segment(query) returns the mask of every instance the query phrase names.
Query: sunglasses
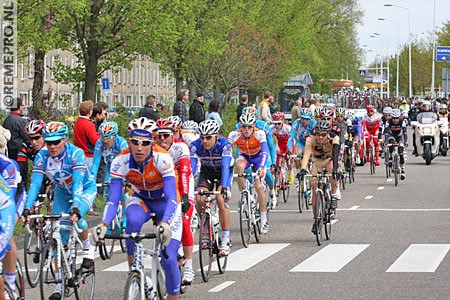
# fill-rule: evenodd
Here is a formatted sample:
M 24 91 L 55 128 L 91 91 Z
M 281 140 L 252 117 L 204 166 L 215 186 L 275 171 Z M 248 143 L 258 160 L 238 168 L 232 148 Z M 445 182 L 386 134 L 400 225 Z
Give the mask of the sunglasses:
M 310 118 L 301 118 L 301 120 L 308 121 L 310 121 Z
M 242 128 L 246 129 L 250 129 L 254 127 L 251 125 L 242 125 Z
M 106 136 L 108 137 L 102 137 L 102 140 L 105 141 L 109 141 L 113 139 L 115 137 L 111 136 Z
M 331 117 L 325 117 L 327 118 L 322 118 L 322 120 L 331 121 L 334 119 Z
M 318 137 L 325 137 L 329 134 L 327 133 L 318 133 L 318 132 L 314 134 Z
M 130 141 L 132 144 L 136 146 L 141 145 L 145 147 L 150 146 L 152 142 L 151 140 L 145 140 L 135 139 L 131 138 Z
M 55 146 L 60 144 L 62 140 L 61 138 L 60 140 L 50 141 L 46 141 L 46 144 L 49 145 L 55 145 Z
M 157 134 L 157 137 L 160 139 L 167 139 L 171 136 L 173 135 L 170 133 L 159 133 L 161 134 Z
M 279 126 L 283 124 L 281 123 L 274 123 L 275 126 Z
M 205 136 L 200 136 L 200 139 L 203 140 L 210 140 L 215 136 L 211 135 L 207 135 Z
M 30 139 L 34 140 L 38 140 L 42 138 L 44 136 L 41 135 L 37 135 L 39 136 L 32 136 L 34 137 L 29 136 Z
M 391 119 L 395 120 L 399 120 L 401 118 L 399 117 L 394 117 Z

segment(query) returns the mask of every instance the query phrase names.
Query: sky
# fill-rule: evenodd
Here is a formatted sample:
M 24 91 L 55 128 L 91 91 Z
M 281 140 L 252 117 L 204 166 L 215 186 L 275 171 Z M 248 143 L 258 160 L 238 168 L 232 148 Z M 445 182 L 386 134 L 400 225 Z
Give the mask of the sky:
M 420 37 L 422 33 L 428 36 L 432 32 L 433 26 L 433 7 L 435 2 L 435 25 L 437 29 L 441 28 L 443 24 L 450 21 L 450 0 L 358 0 L 360 10 L 363 10 L 362 24 L 357 26 L 359 45 L 368 45 L 362 49 L 370 49 L 373 51 L 365 51 L 365 65 L 373 62 L 377 54 L 381 54 L 386 57 L 389 49 L 389 54 L 393 55 L 398 44 L 403 45 L 408 42 L 408 10 L 396 7 L 385 7 L 384 4 L 391 4 L 403 7 L 409 9 L 411 22 L 411 35 Z M 383 18 L 391 20 L 398 23 L 398 25 L 390 21 L 379 21 L 378 18 Z M 374 38 L 369 37 L 375 33 L 379 33 L 383 36 Z M 399 33 L 399 37 L 397 39 L 397 33 Z

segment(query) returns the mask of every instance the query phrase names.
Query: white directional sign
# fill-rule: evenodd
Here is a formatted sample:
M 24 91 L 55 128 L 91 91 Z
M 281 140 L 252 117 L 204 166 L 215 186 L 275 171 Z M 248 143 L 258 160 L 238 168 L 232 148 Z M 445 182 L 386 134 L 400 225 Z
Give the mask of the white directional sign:
M 362 69 L 363 70 L 359 70 L 359 76 L 361 77 L 365 77 L 366 75 L 366 70 Z

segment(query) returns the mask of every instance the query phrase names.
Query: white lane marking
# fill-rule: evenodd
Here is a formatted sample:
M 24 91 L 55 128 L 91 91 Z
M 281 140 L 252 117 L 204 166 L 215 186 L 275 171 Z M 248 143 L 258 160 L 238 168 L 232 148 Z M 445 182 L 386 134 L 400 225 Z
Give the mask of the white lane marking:
M 393 180 L 394 179 L 391 178 L 387 179 L 387 182 L 392 182 Z
M 292 272 L 337 272 L 363 251 L 370 245 L 368 244 L 332 244 L 327 246 L 304 261 L 289 271 Z
M 369 200 L 373 198 L 373 195 L 369 195 L 364 198 L 365 200 Z
M 435 271 L 450 249 L 450 244 L 411 244 L 393 264 L 389 268 L 386 272 L 435 272 Z
M 220 292 L 222 290 L 235 283 L 235 281 L 226 281 L 221 284 L 209 290 L 208 292 L 215 292 L 213 293 Z
M 359 208 L 359 206 L 353 206 L 348 209 L 349 210 L 355 210 Z
M 361 208 L 355 209 L 352 207 L 348 208 L 338 208 L 338 211 L 391 211 L 401 211 L 422 212 L 441 212 L 450 211 L 450 208 L 435 208 L 431 209 L 423 208 L 407 208 L 403 209 L 399 208 L 400 209 L 379 208 Z M 275 213 L 277 212 L 284 213 L 298 213 L 298 209 L 293 209 L 295 210 L 271 210 L 270 214 L 271 213 Z M 197 250 L 194 247 L 194 251 L 199 251 Z M 308 210 L 304 210 L 307 211 L 311 211 L 310 209 Z
M 338 219 L 333 219 L 333 221 L 332 219 L 330 223 L 332 224 L 332 225 L 338 222 L 340 220 Z
M 384 186 L 381 186 L 376 189 L 378 190 L 383 190 L 384 188 Z
M 244 271 L 248 269 L 267 258 L 286 247 L 290 244 L 288 243 L 283 243 L 281 244 L 252 244 L 247 248 L 243 248 L 235 252 L 232 251 L 228 259 L 226 271 Z M 216 271 L 218 270 L 217 263 L 213 263 L 213 270 Z

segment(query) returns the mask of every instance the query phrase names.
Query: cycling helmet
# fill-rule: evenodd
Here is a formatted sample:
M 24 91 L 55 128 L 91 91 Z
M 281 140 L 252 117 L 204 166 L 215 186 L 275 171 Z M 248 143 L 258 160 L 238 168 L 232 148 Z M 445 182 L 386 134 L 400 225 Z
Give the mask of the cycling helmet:
M 167 119 L 171 121 L 173 123 L 174 129 L 178 129 L 180 128 L 182 123 L 182 119 L 178 116 L 169 116 Z
M 175 130 L 174 124 L 171 120 L 162 118 L 161 118 L 156 121 L 154 130 L 159 132 L 162 131 L 169 131 L 171 132 Z
M 383 114 L 391 114 L 393 109 L 391 107 L 387 106 L 383 108 Z
M 108 121 L 102 123 L 99 128 L 99 132 L 102 138 L 107 137 L 112 137 L 117 135 L 118 133 L 118 126 L 116 122 L 112 121 Z
M 373 105 L 369 105 L 366 107 L 366 111 L 369 112 L 374 112 L 375 111 L 375 107 Z
M 321 112 L 323 108 L 324 107 L 319 106 L 318 108 L 317 106 L 314 112 L 314 117 L 316 118 L 320 118 L 321 116 Z
M 356 116 L 354 112 L 349 110 L 346 112 L 346 118 L 351 120 L 352 121 L 354 120 Z
M 439 112 L 442 114 L 446 114 L 447 112 L 448 107 L 447 106 L 446 104 L 442 104 L 439 109 Z
M 152 120 L 148 119 L 144 117 L 140 117 L 140 118 L 132 120 L 128 125 L 128 129 L 130 137 L 131 136 L 136 136 L 134 135 L 141 136 L 151 138 L 153 137 L 151 132 L 155 127 L 155 122 Z
M 401 116 L 401 112 L 400 109 L 392 109 L 392 110 L 391 114 L 392 118 L 399 118 Z
M 315 130 L 322 131 L 330 131 L 331 129 L 331 124 L 328 122 L 324 120 L 320 120 L 316 123 L 315 128 Z
M 334 110 L 331 109 L 327 107 L 322 107 L 322 108 L 319 113 L 320 114 L 320 118 L 333 117 L 334 113 Z
M 256 116 L 253 114 L 242 114 L 240 117 L 240 121 L 242 125 L 251 125 L 253 126 L 256 122 Z
M 182 129 L 186 130 L 197 131 L 198 127 L 199 126 L 197 122 L 190 120 L 183 122 L 182 125 Z
M 306 108 L 302 108 L 300 114 L 301 118 L 306 119 L 311 119 L 313 115 L 312 111 L 310 110 L 312 109 Z
M 244 107 L 242 111 L 242 114 L 254 114 L 256 118 L 257 116 L 258 118 L 258 114 L 257 109 L 252 106 L 246 106 L 248 107 Z
M 336 116 L 345 116 L 346 112 L 346 109 L 343 107 L 337 107 L 335 112 Z
M 198 131 L 200 135 L 213 135 L 218 133 L 220 128 L 219 124 L 214 120 L 205 120 L 198 125 Z
M 46 124 L 41 120 L 31 120 L 25 127 L 25 131 L 27 135 L 39 134 L 45 126 Z
M 326 104 L 325 108 L 326 107 L 331 110 L 334 110 L 336 108 L 336 104 L 332 102 L 328 102 L 330 103 L 326 103 Z
M 430 111 L 431 109 L 431 102 L 429 101 L 424 101 L 423 103 L 423 107 L 424 111 Z
M 67 138 L 69 134 L 68 128 L 67 125 L 62 122 L 48 122 L 42 131 L 44 138 L 45 141 L 55 141 Z
M 273 119 L 272 123 L 282 123 L 285 117 L 283 112 L 277 112 L 272 115 L 272 121 Z

